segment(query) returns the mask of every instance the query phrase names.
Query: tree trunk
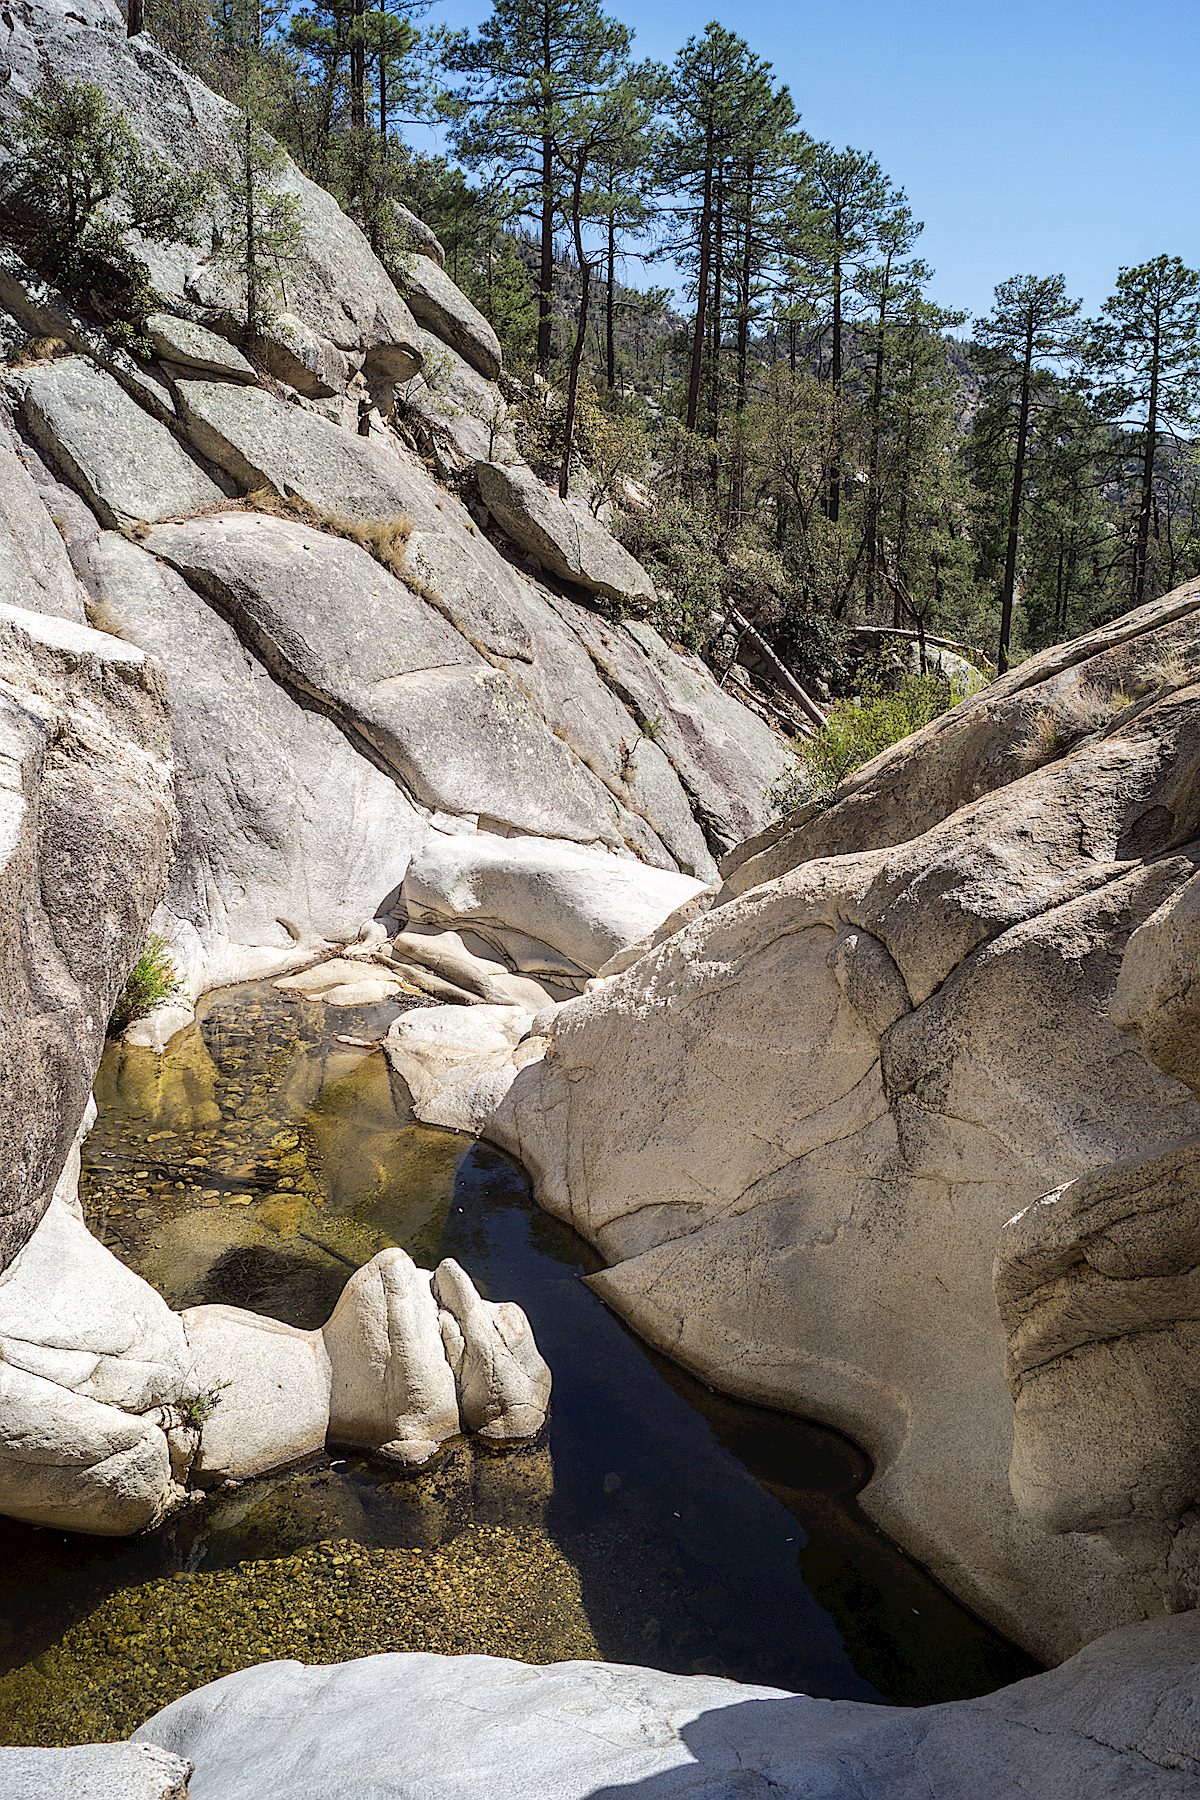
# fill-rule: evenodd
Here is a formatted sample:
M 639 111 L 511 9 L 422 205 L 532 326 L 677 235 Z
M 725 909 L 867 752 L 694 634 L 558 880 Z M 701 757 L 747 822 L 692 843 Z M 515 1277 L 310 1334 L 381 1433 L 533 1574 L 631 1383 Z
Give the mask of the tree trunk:
M 553 243 L 554 221 L 553 140 L 549 134 L 542 139 L 542 156 L 539 283 L 536 357 L 538 370 L 543 376 L 548 373 L 552 361 L 554 250 Z
M 836 256 L 833 265 L 833 306 L 831 360 L 831 385 L 834 396 L 833 435 L 829 474 L 827 516 L 831 523 L 839 522 L 841 498 L 840 434 L 841 428 L 839 412 L 842 377 L 843 335 L 842 300 L 843 267 L 841 256 Z M 835 238 L 840 241 L 841 219 L 839 209 L 834 216 Z
M 127 36 L 131 38 L 140 34 L 145 30 L 144 13 L 144 0 L 128 0 L 127 7 Z
M 1148 579 L 1148 559 L 1156 453 L 1157 421 L 1161 347 L 1161 308 L 1156 304 L 1151 352 L 1150 384 L 1144 446 L 1140 502 L 1132 600 L 1135 606 L 1143 604 L 1146 598 Z
M 559 497 L 565 501 L 568 496 L 580 370 L 586 335 L 590 292 L 591 266 L 587 258 L 583 241 L 581 207 L 583 169 L 582 159 L 575 178 L 572 196 L 572 228 L 580 274 L 580 297 L 575 338 L 570 359 L 566 408 L 563 433 L 563 443 L 558 486 Z
M 386 147 L 388 139 L 388 115 L 389 109 L 386 31 L 387 11 L 380 9 L 380 44 L 378 58 L 378 127 L 381 143 Z
M 711 117 L 707 125 L 701 213 L 699 228 L 699 262 L 697 278 L 696 314 L 693 329 L 689 375 L 686 421 L 688 431 L 695 431 L 698 423 L 704 354 L 707 300 L 711 254 L 712 205 L 713 185 L 712 150 L 713 129 Z
M 553 119 L 551 113 L 551 79 L 553 71 L 550 4 L 544 3 L 542 9 L 541 73 L 543 80 L 541 103 L 543 108 L 541 145 L 539 275 L 536 361 L 538 372 L 546 376 L 552 360 L 554 251 L 554 152 Z
M 720 382 L 720 358 L 723 323 L 722 305 L 725 281 L 724 254 L 724 202 L 725 182 L 723 162 L 716 171 L 714 215 L 712 302 L 710 312 L 710 359 L 708 413 L 710 438 L 715 446 L 719 435 Z M 713 465 L 713 491 L 715 497 L 717 486 L 717 462 L 714 448 Z
M 739 420 L 745 409 L 747 397 L 751 290 L 753 278 L 753 230 L 754 166 L 752 158 L 747 164 L 742 202 L 743 214 L 742 225 L 741 264 L 737 279 L 738 297 L 735 391 L 735 410 Z M 740 523 L 744 508 L 745 471 L 743 446 L 739 437 L 735 452 L 731 481 L 729 516 L 734 527 Z
M 257 200 L 254 162 L 253 127 L 248 113 L 245 113 L 243 126 L 244 184 L 244 202 L 246 217 L 245 261 L 246 267 L 246 329 L 248 346 L 253 347 L 257 344 L 259 326 L 258 261 L 256 204 Z
M 352 33 L 350 49 L 351 96 L 351 129 L 362 130 L 366 124 L 366 56 L 365 33 L 365 0 L 352 0 Z
M 610 210 L 607 222 L 607 271 L 605 317 L 605 356 L 607 385 L 611 393 L 615 388 L 615 243 L 616 239 L 615 224 L 615 212 Z
M 1027 327 L 1021 381 L 1018 428 L 1010 502 L 1001 604 L 1001 617 L 997 668 L 1001 675 L 1008 669 L 1020 528 L 1020 522 L 1025 466 L 1028 442 L 1034 331 L 1034 323 L 1031 315 Z
M 882 427 L 882 404 L 885 358 L 885 339 L 890 282 L 890 254 L 882 267 L 870 415 L 866 539 L 866 565 L 864 596 L 864 613 L 867 618 L 873 617 L 878 582 L 880 501 L 879 480 Z

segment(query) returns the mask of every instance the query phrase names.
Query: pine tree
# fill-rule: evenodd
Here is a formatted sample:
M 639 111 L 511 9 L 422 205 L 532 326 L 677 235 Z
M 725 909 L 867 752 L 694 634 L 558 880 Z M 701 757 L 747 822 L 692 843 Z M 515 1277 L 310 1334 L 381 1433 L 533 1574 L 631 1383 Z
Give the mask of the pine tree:
M 884 403 L 895 339 L 895 317 L 909 304 L 920 299 L 922 287 L 931 273 L 926 264 L 908 256 L 923 228 L 913 216 L 903 195 L 897 194 L 892 210 L 881 220 L 876 235 L 877 260 L 860 275 L 859 291 L 872 312 L 868 338 L 871 344 L 872 367 L 869 404 L 865 538 L 865 581 L 863 607 L 866 618 L 873 616 L 882 570 L 881 530 Z
M 603 93 L 627 58 L 631 36 L 623 25 L 603 12 L 597 0 L 495 0 L 493 11 L 473 35 L 461 34 L 448 45 L 445 63 L 453 84 L 444 99 L 454 145 L 468 167 L 496 172 L 511 193 L 514 213 L 535 219 L 539 254 L 537 365 L 544 373 L 551 364 L 555 230 L 569 177 L 555 147 L 564 132 L 566 110 Z
M 669 196 L 677 230 L 664 246 L 691 274 L 694 297 L 687 384 L 686 423 L 688 431 L 698 430 L 707 360 L 710 434 L 715 437 L 720 406 L 719 361 L 723 328 L 723 296 L 729 281 L 727 215 L 733 171 L 740 155 L 756 167 L 755 143 L 765 160 L 767 135 L 791 125 L 791 100 L 774 88 L 770 64 L 753 55 L 744 39 L 712 22 L 704 32 L 690 39 L 675 59 L 669 81 L 660 181 Z
M 999 404 L 1015 423 L 1008 502 L 997 665 L 1002 674 L 1009 663 L 1025 480 L 1034 402 L 1040 374 L 1048 363 L 1059 364 L 1077 348 L 1079 303 L 1067 297 L 1064 277 L 1057 275 L 1047 277 L 1017 276 L 997 285 L 992 312 L 976 324 L 976 339 L 985 351 L 985 391 L 993 405 Z
M 260 70 L 248 65 L 242 89 L 241 108 L 231 133 L 225 223 L 220 259 L 239 289 L 245 345 L 252 353 L 278 304 L 286 301 L 286 272 L 302 245 L 298 197 L 280 190 L 280 179 L 286 167 L 285 153 L 259 122 L 264 108 Z
M 570 357 L 559 476 L 559 494 L 566 499 L 569 488 L 580 370 L 585 346 L 594 255 L 584 237 L 587 223 L 604 221 L 610 247 L 617 217 L 637 216 L 642 196 L 626 172 L 639 168 L 638 145 L 646 141 L 663 80 L 662 71 L 653 64 L 624 70 L 602 96 L 588 97 L 562 109 L 554 150 L 567 179 L 566 220 L 571 232 L 580 283 L 575 335 Z
M 827 305 L 828 368 L 827 377 L 834 399 L 825 509 L 830 524 L 837 525 L 841 512 L 844 454 L 844 424 L 841 415 L 847 322 L 855 310 L 856 281 L 876 251 L 879 235 L 896 210 L 897 197 L 874 158 L 857 151 L 823 144 L 816 146 L 792 206 L 794 240 L 789 248 L 790 282 L 799 286 L 809 307 Z
M 1151 584 L 1150 550 L 1161 432 L 1165 429 L 1187 432 L 1200 417 L 1200 273 L 1187 267 L 1178 257 L 1162 255 L 1147 263 L 1120 271 L 1114 294 L 1108 299 L 1094 330 L 1089 357 L 1113 417 L 1135 416 L 1141 442 L 1139 494 L 1129 603 L 1140 606 L 1149 595 Z
M 94 84 L 47 76 L 20 106 L 13 121 L 0 133 L 0 189 L 12 234 L 37 269 L 92 306 L 120 336 L 137 336 L 156 301 L 145 262 L 128 246 L 133 232 L 150 242 L 192 241 L 209 183 L 203 176 L 178 174 L 162 159 L 141 149 L 127 115 Z

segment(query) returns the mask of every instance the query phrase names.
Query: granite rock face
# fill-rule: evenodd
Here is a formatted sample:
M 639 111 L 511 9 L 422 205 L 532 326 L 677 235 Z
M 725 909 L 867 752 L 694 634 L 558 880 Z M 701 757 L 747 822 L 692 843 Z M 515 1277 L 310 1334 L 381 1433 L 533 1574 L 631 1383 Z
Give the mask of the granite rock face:
M 0 1085 L 5 1099 L 0 1112 L 0 1267 L 22 1248 L 50 1201 L 84 1113 L 113 1003 L 141 947 L 148 921 L 165 888 L 173 831 L 168 709 L 163 674 L 139 649 L 66 619 L 0 606 Z
M 302 206 L 305 248 L 259 372 L 236 347 L 236 297 L 222 291 L 210 243 L 145 251 L 165 306 L 149 323 L 154 358 L 133 358 L 0 244 L 0 286 L 29 330 L 58 334 L 73 353 L 9 376 L 22 432 L 0 472 L 14 509 L 29 502 L 34 524 L 13 596 L 46 610 L 81 612 L 165 662 L 176 699 L 172 736 L 183 832 L 158 930 L 168 938 L 185 994 L 181 1003 L 137 1028 L 142 1042 L 161 1044 L 208 985 L 281 972 L 382 933 L 440 996 L 536 1006 L 578 990 L 603 958 L 565 953 L 537 897 L 559 843 L 598 853 L 591 930 L 612 951 L 661 921 L 658 872 L 712 882 L 718 854 L 769 816 L 768 792 L 791 763 L 785 743 L 648 627 L 607 620 L 538 581 L 434 478 L 418 450 L 466 491 L 477 462 L 511 449 L 491 331 L 444 273 L 436 240 L 412 226 L 404 276 L 421 288 L 424 326 L 416 326 L 386 272 L 329 197 L 290 170 L 284 183 Z M 142 142 L 181 164 L 227 172 L 229 109 L 143 36 L 129 41 L 107 0 L 65 10 L 48 0 L 21 0 L 0 43 L 1 116 L 50 68 L 84 72 L 130 113 Z M 424 916 L 415 889 L 447 839 L 509 839 L 508 862 L 527 850 L 530 868 L 514 873 L 502 921 Z M 533 483 L 561 511 L 581 594 L 649 593 L 644 576 L 598 522 Z M 514 463 L 504 480 L 535 479 Z
M 1118 1545 L 1126 1563 L 1168 1609 L 1197 1606 L 1200 1593 L 1200 1136 L 1154 1155 L 1124 1155 L 1065 1184 L 1016 1215 L 1002 1234 L 995 1262 L 996 1299 L 1005 1334 L 1014 1423 L 1010 1484 L 1021 1511 L 1053 1532 L 1099 1533 Z M 1200 937 L 1197 902 L 1200 876 L 1183 881 L 1128 940 L 1108 1010 L 1113 1023 L 1130 1033 L 1165 1075 L 1200 1097 Z
M 84 357 L 71 357 L 34 367 L 16 379 L 23 415 L 31 434 L 57 470 L 79 491 L 104 525 L 116 527 L 171 517 L 217 504 L 224 498 L 220 488 L 177 442 L 167 427 L 137 404 L 112 377 Z
M 525 465 L 486 461 L 476 467 L 476 482 L 482 501 L 504 535 L 542 569 L 587 592 L 611 600 L 634 604 L 654 600 L 653 583 L 635 559 L 588 512 L 569 506 Z
M 74 572 L 62 537 L 42 502 L 15 435 L 8 430 L 0 414 L 0 605 L 86 622 L 83 591 Z
M 417 321 L 431 331 L 489 381 L 495 382 L 501 373 L 502 359 L 500 343 L 490 323 L 457 287 L 436 259 L 426 255 L 412 255 L 402 277 L 402 288 L 408 304 Z
M 487 1800 L 512 1791 L 514 1768 L 528 1800 L 660 1800 L 776 1793 L 812 1800 L 1010 1800 L 1175 1800 L 1194 1793 L 1200 1776 L 1200 1620 L 1194 1615 L 1124 1629 L 1095 1643 L 1063 1667 L 979 1700 L 915 1709 L 819 1700 L 717 1679 L 581 1661 L 538 1668 L 494 1658 L 386 1654 L 326 1669 L 285 1662 L 261 1665 L 198 1690 L 146 1721 L 135 1737 L 195 1761 L 191 1800 L 341 1800 L 348 1791 L 435 1800 Z
M 508 1063 L 515 1079 L 487 1130 L 531 1166 L 541 1202 L 591 1238 L 610 1265 L 594 1285 L 645 1336 L 723 1389 L 831 1421 L 867 1444 L 877 1467 L 863 1503 L 877 1521 L 962 1595 L 1036 1651 L 1058 1658 L 1112 1625 L 1188 1600 L 1193 1493 L 1190 1157 L 1174 1155 L 1200 1134 L 1200 1106 L 1177 1076 L 1193 1067 L 1188 928 L 1200 849 L 1200 587 L 1194 586 L 1065 649 L 1045 653 L 864 771 L 841 803 L 792 826 L 738 865 L 717 904 L 533 1029 L 542 1041 Z M 1019 1393 L 1011 1489 L 1014 1416 L 991 1266 L 1012 1256 L 1004 1306 L 1034 1315 L 1011 1351 Z M 1091 1256 L 1056 1242 L 1087 1226 L 1099 1266 L 1067 1278 L 1059 1264 Z M 1057 1207 L 1036 1209 L 1003 1249 L 1005 1221 L 1068 1181 Z M 1103 1441 L 1138 1416 L 1145 1431 L 1101 1468 Z M 1077 722 L 1059 738 L 1035 727 L 1041 712 Z M 1035 1253 L 1028 1236 L 1053 1213 L 1055 1239 Z M 1121 1534 L 1131 1510 L 1142 1517 L 1136 1547 Z
M 170 683 L 180 842 L 159 924 L 170 938 L 177 970 L 192 997 L 218 985 L 292 969 L 358 937 L 378 917 L 396 917 L 399 889 L 425 824 L 393 781 L 355 750 L 332 720 L 287 692 L 243 643 L 230 624 L 167 564 L 115 533 L 103 533 L 92 549 L 90 562 L 99 620 L 152 652 L 164 664 Z

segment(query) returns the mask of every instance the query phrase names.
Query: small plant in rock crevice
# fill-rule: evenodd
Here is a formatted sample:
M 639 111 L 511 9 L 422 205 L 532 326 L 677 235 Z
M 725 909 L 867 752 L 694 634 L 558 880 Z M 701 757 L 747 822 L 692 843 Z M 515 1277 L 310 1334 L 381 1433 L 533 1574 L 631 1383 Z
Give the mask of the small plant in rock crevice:
M 130 1024 L 152 1012 L 155 1008 L 178 996 L 180 985 L 167 942 L 160 936 L 151 933 L 128 977 L 111 1015 L 108 1029 L 111 1036 L 119 1036 Z
M 257 489 L 244 497 L 227 499 L 162 521 L 141 520 L 120 528 L 122 535 L 137 543 L 145 540 L 157 523 L 181 523 L 230 512 L 248 511 L 292 521 L 353 542 L 365 549 L 393 575 L 411 585 L 405 569 L 406 547 L 413 530 L 412 522 L 403 514 L 387 519 L 359 521 L 331 511 L 325 511 L 299 497 L 281 495 L 272 487 Z
M 224 1391 L 231 1387 L 232 1381 L 228 1379 L 216 1383 L 207 1389 L 181 1399 L 175 1407 L 181 1427 L 199 1432 L 213 1416 L 221 1403 Z
M 1083 738 L 1101 729 L 1136 701 L 1121 685 L 1108 689 L 1084 681 L 1038 711 L 1033 719 L 1026 748 L 1026 758 L 1031 768 L 1036 768 L 1063 754 Z

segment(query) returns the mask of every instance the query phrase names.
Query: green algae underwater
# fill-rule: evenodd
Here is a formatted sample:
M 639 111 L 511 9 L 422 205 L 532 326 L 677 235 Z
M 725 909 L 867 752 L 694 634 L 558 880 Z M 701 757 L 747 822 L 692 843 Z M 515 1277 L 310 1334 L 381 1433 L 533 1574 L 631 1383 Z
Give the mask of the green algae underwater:
M 417 1124 L 377 1044 L 403 1003 L 340 1009 L 256 982 L 211 994 L 164 1055 L 110 1044 L 96 1084 L 99 1119 L 86 1148 L 81 1195 L 92 1231 L 178 1307 L 212 1301 L 249 1307 L 310 1330 L 326 1319 L 351 1271 L 393 1243 L 428 1267 L 447 1254 L 464 1263 L 485 1295 L 521 1303 L 555 1375 L 551 1419 L 536 1443 L 501 1454 L 460 1439 L 430 1469 L 405 1477 L 360 1457 L 327 1457 L 197 1500 L 136 1541 L 92 1540 L 0 1521 L 0 1741 L 24 1745 L 121 1739 L 160 1707 L 200 1684 L 266 1659 L 329 1662 L 396 1649 L 489 1654 L 539 1662 L 592 1657 L 733 1678 L 831 1697 L 919 1704 L 980 1695 L 1035 1668 L 876 1532 L 855 1503 L 870 1466 L 852 1445 L 828 1430 L 713 1394 L 635 1340 L 583 1282 L 598 1260 L 574 1233 L 536 1208 L 520 1167 L 491 1147 Z

